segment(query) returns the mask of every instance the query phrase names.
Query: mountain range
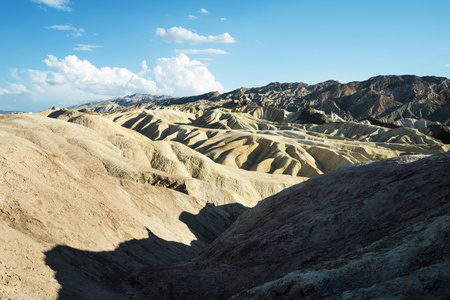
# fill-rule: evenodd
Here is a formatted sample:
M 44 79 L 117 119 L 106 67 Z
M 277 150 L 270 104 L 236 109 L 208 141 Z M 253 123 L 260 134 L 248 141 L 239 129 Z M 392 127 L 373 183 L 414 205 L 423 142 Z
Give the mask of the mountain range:
M 137 94 L 79 107 L 100 112 L 110 111 L 118 107 L 139 104 L 151 106 L 166 106 L 179 104 L 202 103 L 202 99 L 212 103 L 230 100 L 238 101 L 243 104 L 273 107 L 284 109 L 289 112 L 294 112 L 309 107 L 321 110 L 328 114 L 334 113 L 346 120 L 361 120 L 369 118 L 384 119 L 391 122 L 407 118 L 436 121 L 448 126 L 450 119 L 450 80 L 444 77 L 403 75 L 404 76 L 377 76 L 361 82 L 351 82 L 345 84 L 332 80 L 312 85 L 301 83 L 271 83 L 266 86 L 257 88 L 242 88 L 226 93 L 213 92 L 197 96 L 177 98 L 166 96 L 158 96 Z

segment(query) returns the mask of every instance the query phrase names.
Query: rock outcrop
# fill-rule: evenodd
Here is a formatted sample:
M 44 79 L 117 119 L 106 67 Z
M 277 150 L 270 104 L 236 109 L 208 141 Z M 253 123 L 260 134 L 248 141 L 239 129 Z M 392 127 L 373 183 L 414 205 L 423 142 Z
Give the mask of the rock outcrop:
M 446 78 L 429 76 L 423 77 L 405 75 L 403 76 L 377 76 L 361 82 L 340 83 L 336 81 L 329 81 L 313 85 L 309 85 L 302 83 L 272 83 L 264 87 L 238 90 L 221 95 L 222 99 L 236 99 L 244 97 L 250 102 L 258 105 L 279 107 L 291 112 L 309 107 L 321 110 L 328 114 L 334 113 L 347 120 L 361 120 L 369 117 L 378 118 L 383 118 L 394 121 L 406 118 L 423 119 L 431 121 L 438 121 L 446 125 L 450 123 L 450 99 L 449 80 Z

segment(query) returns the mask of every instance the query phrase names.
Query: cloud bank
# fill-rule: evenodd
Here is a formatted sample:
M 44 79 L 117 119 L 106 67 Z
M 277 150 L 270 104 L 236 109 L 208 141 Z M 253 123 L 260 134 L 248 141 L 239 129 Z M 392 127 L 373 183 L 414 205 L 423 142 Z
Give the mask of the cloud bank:
M 191 44 L 214 43 L 235 43 L 236 41 L 229 33 L 225 33 L 215 36 L 211 35 L 207 36 L 202 36 L 189 30 L 182 27 L 173 27 L 167 30 L 163 28 L 156 28 L 156 35 L 162 38 L 164 41 L 169 42 L 182 43 L 186 42 Z
M 28 91 L 25 85 L 13 83 L 8 83 L 9 88 L 1 88 L 0 86 L 0 95 L 11 94 L 16 94 L 27 93 Z
M 156 63 L 157 65 L 154 69 L 155 78 L 157 83 L 161 86 L 163 90 L 168 92 L 168 94 L 190 95 L 194 95 L 212 91 L 224 92 L 226 90 L 223 87 L 208 70 L 206 65 L 197 60 L 190 60 L 188 56 L 182 53 L 172 58 L 159 58 Z
M 107 99 L 135 93 L 165 94 L 177 96 L 194 95 L 214 91 L 225 92 L 224 88 L 209 71 L 206 65 L 199 61 L 190 59 L 186 54 L 181 53 L 173 57 L 156 59 L 156 65 L 153 69 L 149 69 L 146 61 L 141 62 L 141 71 L 135 73 L 125 68 L 113 67 L 97 67 L 87 60 L 83 60 L 74 55 L 70 55 L 60 59 L 52 55 L 48 56 L 43 62 L 46 68 L 45 70 L 13 70 L 11 76 L 18 82 L 10 83 L 7 88 L 0 87 L 0 95 L 11 94 L 28 94 L 30 99 L 35 102 L 39 102 L 46 107 L 55 106 L 66 107 L 70 105 L 78 104 L 93 100 Z M 149 75 L 154 76 L 153 80 Z

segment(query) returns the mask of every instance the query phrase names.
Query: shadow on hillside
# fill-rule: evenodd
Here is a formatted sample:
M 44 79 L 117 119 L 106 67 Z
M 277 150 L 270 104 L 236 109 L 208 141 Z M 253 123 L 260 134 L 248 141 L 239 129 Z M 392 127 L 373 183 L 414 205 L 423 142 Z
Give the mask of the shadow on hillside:
M 237 217 L 249 208 L 237 203 L 219 206 L 215 206 L 214 204 L 207 203 L 205 207 L 196 215 L 191 214 L 187 212 L 183 212 L 179 217 L 179 220 L 186 224 L 194 235 L 196 236 L 197 240 L 191 243 L 191 247 L 195 249 L 199 248 L 203 249 L 212 242 L 229 227 L 233 224 Z
M 132 292 L 129 288 L 128 279 L 130 275 L 139 271 L 144 267 L 150 267 L 182 262 L 186 262 L 195 257 L 209 244 L 229 227 L 244 210 L 248 209 L 240 204 L 231 204 L 219 206 L 208 204 L 196 215 L 184 212 L 179 217 L 180 221 L 184 222 L 198 239 L 189 246 L 181 243 L 164 240 L 155 235 L 148 229 L 148 238 L 140 240 L 135 239 L 121 243 L 114 251 L 97 252 L 80 250 L 67 246 L 58 245 L 46 253 L 45 263 L 56 272 L 55 277 L 61 286 L 59 293 L 59 299 L 126 299 L 133 298 Z

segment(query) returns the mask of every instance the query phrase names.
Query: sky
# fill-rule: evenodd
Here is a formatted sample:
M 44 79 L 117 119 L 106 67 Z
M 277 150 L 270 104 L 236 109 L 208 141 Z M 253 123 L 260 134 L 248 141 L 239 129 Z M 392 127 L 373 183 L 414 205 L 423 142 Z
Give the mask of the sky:
M 313 84 L 332 79 L 342 82 L 362 81 L 378 75 L 450 76 L 450 0 L 339 0 L 218 1 L 88 0 L 0 0 L 0 110 L 35 112 L 54 106 L 63 107 L 139 93 L 178 96 L 196 95 L 212 91 L 226 92 L 242 87 L 258 87 L 274 82 L 302 82 Z

